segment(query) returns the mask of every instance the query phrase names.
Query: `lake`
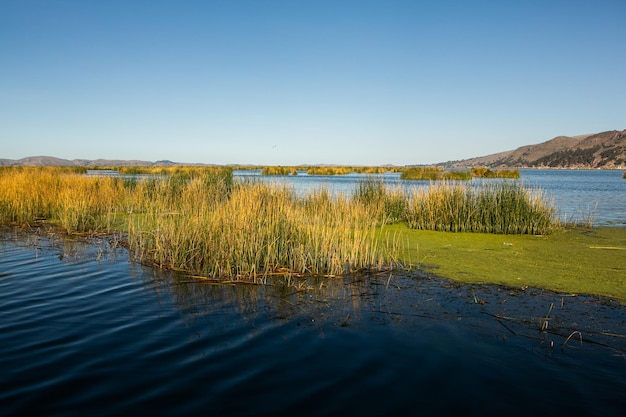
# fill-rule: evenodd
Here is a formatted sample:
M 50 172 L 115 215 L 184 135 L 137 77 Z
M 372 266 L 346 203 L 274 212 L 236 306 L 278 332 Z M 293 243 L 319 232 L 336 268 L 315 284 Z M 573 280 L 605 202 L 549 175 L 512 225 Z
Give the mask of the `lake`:
M 112 238 L 73 240 L 6 230 L 0 236 L 0 415 L 83 416 L 135 415 L 302 416 L 357 415 L 361 416 L 396 415 L 553 415 L 622 416 L 626 401 L 626 307 L 608 299 L 554 293 L 530 289 L 459 285 L 424 274 L 352 276 L 341 279 L 275 280 L 271 286 L 220 286 L 129 262 L 128 255 Z
M 533 289 L 458 284 L 423 273 L 356 275 L 338 279 L 275 279 L 269 286 L 219 285 L 133 263 L 114 237 L 62 239 L 38 229 L 28 232 L 6 229 L 0 232 L 0 416 L 95 416 L 128 415 L 306 416 L 505 415 L 509 416 L 550 415 L 622 416 L 626 405 L 626 307 L 613 299 L 555 293 Z M 594 214 L 596 224 L 626 226 L 626 182 L 618 171 L 563 171 L 523 170 L 521 179 L 553 199 L 560 215 L 569 218 Z M 324 186 L 336 192 L 351 192 L 362 176 L 320 177 L 304 176 L 261 179 L 289 183 L 300 193 Z M 417 183 L 401 181 L 396 173 L 380 176 L 385 182 L 410 188 Z M 237 171 L 238 178 L 251 174 Z

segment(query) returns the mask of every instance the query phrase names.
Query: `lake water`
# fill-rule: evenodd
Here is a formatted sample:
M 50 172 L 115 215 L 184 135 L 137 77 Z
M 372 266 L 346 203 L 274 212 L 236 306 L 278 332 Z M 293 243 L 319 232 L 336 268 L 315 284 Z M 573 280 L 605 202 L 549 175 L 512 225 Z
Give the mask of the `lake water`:
M 86 241 L 61 239 L 36 231 L 25 233 L 9 229 L 0 233 L 0 416 L 214 415 L 218 416 L 441 415 L 487 416 L 567 415 L 622 416 L 626 403 L 626 307 L 613 300 L 527 289 L 459 285 L 423 274 L 354 276 L 334 280 L 314 279 L 286 282 L 277 278 L 270 286 L 220 286 L 133 263 L 111 237 Z M 626 182 L 618 171 L 557 171 L 523 170 L 522 180 L 545 191 L 565 218 L 584 217 L 594 210 L 596 224 L 626 226 Z M 262 180 L 288 182 L 301 193 L 325 186 L 336 192 L 351 193 L 362 176 L 319 177 L 303 175 Z M 381 176 L 389 185 L 425 186 L 429 183 L 402 182 L 396 173 Z
M 541 190 L 546 198 L 557 208 L 560 218 L 569 222 L 583 222 L 591 217 L 595 226 L 626 226 L 626 180 L 622 178 L 623 171 L 613 170 L 536 170 L 526 169 L 520 171 L 522 181 L 531 188 Z M 303 172 L 296 176 L 284 176 L 276 177 L 260 176 L 260 171 L 235 171 L 235 177 L 244 178 L 256 178 L 264 181 L 291 185 L 298 193 L 306 193 L 316 189 L 325 188 L 334 192 L 349 195 L 362 179 L 374 177 L 381 179 L 391 187 L 400 186 L 406 189 L 428 186 L 429 181 L 401 181 L 399 173 L 373 174 L 354 174 L 331 176 L 310 176 Z M 472 183 L 480 184 L 481 180 L 472 180 Z
M 0 234 L 0 416 L 62 416 L 160 415 L 271 416 L 397 416 L 415 415 L 512 416 L 549 415 L 622 416 L 626 405 L 626 307 L 610 300 L 527 289 L 458 285 L 422 274 L 355 276 L 332 280 L 275 281 L 273 286 L 218 286 L 129 262 L 127 253 L 108 238 L 77 241 L 8 230 Z

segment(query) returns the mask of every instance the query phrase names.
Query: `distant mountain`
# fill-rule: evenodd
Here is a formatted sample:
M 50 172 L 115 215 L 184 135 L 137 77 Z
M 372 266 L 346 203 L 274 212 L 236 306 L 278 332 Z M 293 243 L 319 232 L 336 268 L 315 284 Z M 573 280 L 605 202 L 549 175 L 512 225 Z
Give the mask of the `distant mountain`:
M 522 168 L 526 167 L 547 168 L 609 169 L 622 168 L 626 167 L 626 130 L 621 131 L 610 131 L 594 134 L 590 134 L 571 137 L 565 136 L 559 136 L 545 142 L 534 145 L 523 146 L 514 150 L 460 161 L 450 161 L 441 165 L 450 167 L 463 168 L 481 166 L 493 168 Z
M 0 159 L 0 166 L 167 166 L 186 165 L 166 160 L 156 162 L 137 160 L 118 160 L 98 159 L 94 160 L 78 159 L 70 160 L 47 156 L 32 156 L 16 160 L 8 159 Z
M 559 136 L 539 144 L 522 146 L 514 150 L 463 160 L 446 162 L 437 165 L 456 168 L 465 168 L 483 166 L 491 168 L 552 168 L 603 169 L 626 169 L 626 130 L 619 131 L 615 130 L 594 134 L 589 134 L 571 137 L 565 136 Z M 98 159 L 94 160 L 78 159 L 70 160 L 47 156 L 32 156 L 16 160 L 8 159 L 0 159 L 0 166 L 165 166 L 188 165 L 207 165 L 172 162 L 168 160 L 154 162 L 137 160 L 118 160 Z

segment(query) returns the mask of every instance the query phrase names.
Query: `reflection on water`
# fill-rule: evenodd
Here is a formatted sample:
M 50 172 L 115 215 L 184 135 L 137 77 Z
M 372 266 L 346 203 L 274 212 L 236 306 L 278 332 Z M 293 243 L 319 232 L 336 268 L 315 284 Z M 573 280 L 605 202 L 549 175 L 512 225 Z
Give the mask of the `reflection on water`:
M 138 413 L 177 415 L 399 415 L 414 414 L 437 415 L 546 414 L 622 415 L 626 388 L 626 348 L 625 307 L 606 299 L 565 295 L 529 289 L 510 289 L 494 286 L 461 286 L 423 274 L 351 276 L 344 279 L 277 279 L 269 286 L 222 286 L 133 264 L 113 240 L 101 239 L 88 243 L 5 233 L 0 245 L 0 415 L 112 415 Z

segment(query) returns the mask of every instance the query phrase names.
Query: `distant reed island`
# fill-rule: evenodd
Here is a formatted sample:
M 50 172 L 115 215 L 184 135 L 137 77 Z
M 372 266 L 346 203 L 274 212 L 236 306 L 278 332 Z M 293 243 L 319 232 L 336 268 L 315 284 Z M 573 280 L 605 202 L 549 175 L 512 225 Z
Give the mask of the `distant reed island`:
M 401 179 L 408 180 L 425 180 L 429 181 L 442 180 L 470 180 L 473 178 L 506 178 L 513 179 L 520 178 L 519 170 L 515 169 L 498 169 L 494 170 L 484 167 L 476 167 L 469 169 L 450 169 L 446 170 L 441 167 L 361 167 L 339 166 L 266 166 L 262 167 L 248 167 L 239 169 L 261 169 L 261 175 L 287 176 L 292 175 L 297 175 L 302 172 L 306 172 L 307 175 L 318 175 L 322 176 L 345 175 L 354 173 L 359 174 L 383 174 L 387 172 L 397 172 L 401 174 Z

